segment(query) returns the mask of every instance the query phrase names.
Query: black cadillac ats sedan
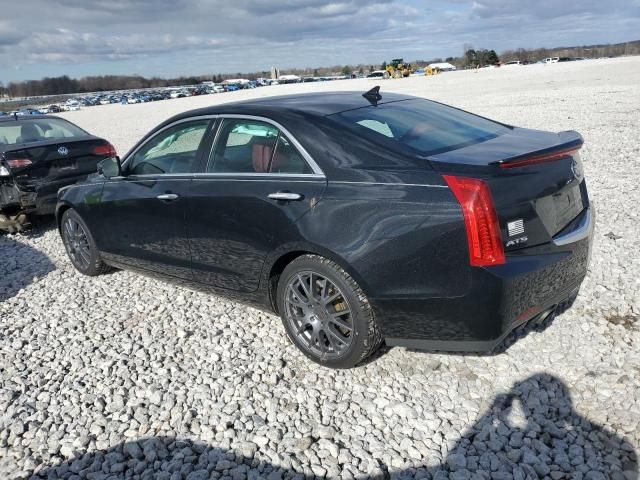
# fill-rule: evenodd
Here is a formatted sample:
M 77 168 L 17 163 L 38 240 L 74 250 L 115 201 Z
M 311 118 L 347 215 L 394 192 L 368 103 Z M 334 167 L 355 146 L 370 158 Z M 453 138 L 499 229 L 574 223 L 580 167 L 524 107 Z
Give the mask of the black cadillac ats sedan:
M 313 361 L 340 369 L 358 364 L 383 343 L 422 349 L 457 351 L 491 351 L 514 327 L 547 317 L 558 305 L 575 296 L 587 270 L 595 215 L 588 197 L 579 152 L 584 140 L 574 131 L 552 133 L 508 126 L 429 100 L 381 92 L 376 88 L 364 94 L 352 92 L 283 96 L 222 105 L 183 113 L 170 119 L 151 131 L 121 161 L 115 157 L 101 161 L 98 175 L 60 191 L 56 210 L 60 232 L 72 264 L 84 275 L 99 275 L 114 267 L 130 269 L 238 300 L 280 315 L 291 341 Z

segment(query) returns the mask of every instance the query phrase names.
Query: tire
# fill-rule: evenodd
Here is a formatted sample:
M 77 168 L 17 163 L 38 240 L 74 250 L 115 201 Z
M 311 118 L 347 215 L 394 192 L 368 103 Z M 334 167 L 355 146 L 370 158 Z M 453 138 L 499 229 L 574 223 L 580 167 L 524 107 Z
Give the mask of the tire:
M 372 310 L 366 296 L 353 278 L 334 262 L 316 255 L 303 255 L 293 260 L 284 270 L 279 279 L 276 296 L 278 309 L 290 340 L 311 360 L 321 365 L 331 368 L 350 368 L 356 366 L 378 349 L 382 341 Z
M 64 212 L 61 221 L 61 235 L 65 249 L 70 260 L 75 269 L 84 275 L 91 276 L 96 276 L 110 272 L 112 268 L 103 262 L 99 254 L 95 241 L 90 232 L 86 224 L 77 212 L 73 209 L 69 209 Z

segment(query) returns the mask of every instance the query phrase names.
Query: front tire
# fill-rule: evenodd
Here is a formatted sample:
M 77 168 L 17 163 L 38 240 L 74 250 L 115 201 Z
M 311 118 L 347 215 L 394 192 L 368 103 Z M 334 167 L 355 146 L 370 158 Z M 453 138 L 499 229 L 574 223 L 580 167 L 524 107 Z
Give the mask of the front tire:
M 90 276 L 96 276 L 110 272 L 112 268 L 104 263 L 100 257 L 96 244 L 86 224 L 77 212 L 72 209 L 64 211 L 61 221 L 61 236 L 68 256 L 76 270 L 85 275 Z
M 316 255 L 303 255 L 293 260 L 285 269 L 279 279 L 277 291 L 277 304 L 284 326 L 291 341 L 309 358 L 315 362 L 331 368 L 351 368 L 360 363 L 374 352 L 380 345 L 382 340 L 374 318 L 373 312 L 365 295 L 353 278 L 334 262 Z

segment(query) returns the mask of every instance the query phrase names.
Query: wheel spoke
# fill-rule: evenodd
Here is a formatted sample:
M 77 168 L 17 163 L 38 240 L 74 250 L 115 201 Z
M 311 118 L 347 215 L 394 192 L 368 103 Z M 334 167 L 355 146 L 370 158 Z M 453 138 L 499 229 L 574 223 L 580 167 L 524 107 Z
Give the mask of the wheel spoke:
M 309 322 L 303 322 L 299 327 L 296 332 L 299 335 L 306 331 L 307 327 L 310 325 Z
M 309 345 L 312 347 L 314 347 L 317 342 L 318 344 L 318 348 L 320 341 L 318 331 L 314 330 L 314 332 L 313 330 L 309 339 Z
M 323 298 L 323 303 L 325 306 L 330 304 L 335 300 L 342 295 L 339 291 L 336 291 L 336 292 L 328 297 Z
M 287 300 L 291 305 L 304 309 L 308 308 L 308 302 L 305 302 L 296 292 L 290 285 L 288 288 L 289 295 L 290 299 L 289 297 Z
M 352 326 L 350 325 L 340 318 L 332 317 L 329 321 L 339 327 L 350 331 L 353 330 Z
M 339 319 L 345 315 L 351 313 L 349 308 L 347 308 L 344 310 L 333 312 L 330 314 L 332 319 Z
M 339 335 L 330 328 L 328 328 L 324 331 L 328 333 L 327 337 L 329 338 L 331 337 L 340 342 L 342 346 L 346 346 L 348 344 L 346 340 Z
M 330 348 L 335 352 L 336 352 L 340 349 L 336 346 L 335 340 L 334 342 L 333 337 L 330 333 L 329 335 L 326 335 L 327 340 L 328 340 Z
M 70 223 L 70 221 L 69 219 L 66 223 L 65 221 L 65 231 L 67 234 L 67 240 L 71 240 L 73 237 L 72 227 Z
M 318 341 L 318 345 L 323 355 L 324 355 L 329 352 L 328 351 L 326 346 L 325 343 L 326 334 L 324 334 L 324 331 L 320 330 L 316 335 Z
M 309 301 L 313 298 L 312 295 L 307 287 L 306 283 L 302 276 L 303 275 L 298 274 L 297 278 L 300 285 L 301 286 L 304 293 Z
M 320 300 L 323 301 L 326 297 L 326 293 L 329 281 L 325 278 L 324 278 L 320 280 L 321 284 L 321 286 L 319 294 Z
M 89 252 L 84 250 L 83 248 L 78 248 L 77 251 L 82 259 L 84 264 L 87 265 L 90 263 L 90 256 Z

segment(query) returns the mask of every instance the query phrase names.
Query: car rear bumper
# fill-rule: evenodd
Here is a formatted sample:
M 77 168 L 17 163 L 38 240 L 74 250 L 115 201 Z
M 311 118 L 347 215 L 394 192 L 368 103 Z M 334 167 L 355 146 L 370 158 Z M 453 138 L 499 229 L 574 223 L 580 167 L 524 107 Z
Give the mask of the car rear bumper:
M 573 221 L 568 230 L 559 233 L 550 244 L 520 250 L 509 255 L 505 264 L 486 268 L 472 268 L 470 287 L 463 295 L 451 298 L 420 298 L 415 296 L 404 298 L 371 299 L 371 304 L 387 344 L 427 350 L 462 351 L 491 351 L 515 328 L 528 322 L 541 319 L 553 311 L 557 306 L 576 294 L 586 274 L 590 256 L 595 218 L 595 212 L 592 205 Z
M 37 184 L 27 186 L 14 183 L 0 183 L 0 211 L 4 209 L 11 209 L 21 211 L 25 213 L 46 214 L 51 214 L 55 212 L 58 190 L 63 187 L 77 183 L 79 181 L 86 179 L 86 174 L 66 178 L 51 180 Z

